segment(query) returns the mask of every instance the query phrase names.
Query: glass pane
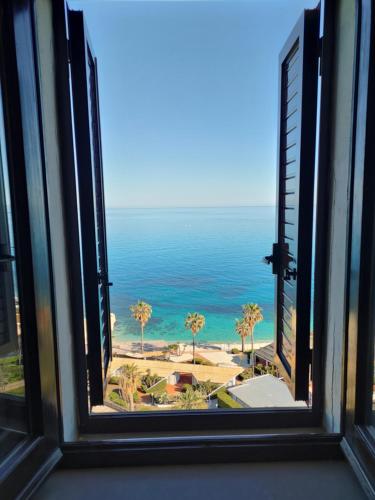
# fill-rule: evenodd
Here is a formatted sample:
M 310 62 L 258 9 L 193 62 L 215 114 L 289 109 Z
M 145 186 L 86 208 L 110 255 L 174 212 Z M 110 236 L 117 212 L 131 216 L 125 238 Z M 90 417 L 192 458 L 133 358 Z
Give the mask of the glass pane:
M 371 361 L 371 366 L 369 374 L 370 378 L 369 382 L 370 394 L 370 398 L 368 404 L 368 409 L 367 422 L 375 439 L 375 344 L 374 342 L 373 354 L 373 358 Z
M 23 438 L 26 427 L 25 396 L 25 386 L 22 347 L 20 309 L 17 279 L 17 271 L 11 202 L 10 188 L 6 149 L 2 104 L 0 99 L 0 451 L 0 459 L 8 453 L 14 447 L 15 443 Z

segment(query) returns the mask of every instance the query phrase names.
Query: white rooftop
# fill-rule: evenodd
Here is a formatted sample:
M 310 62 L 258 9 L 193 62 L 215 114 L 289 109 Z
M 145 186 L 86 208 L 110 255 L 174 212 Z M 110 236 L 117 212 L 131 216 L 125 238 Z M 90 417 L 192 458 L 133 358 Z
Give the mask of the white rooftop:
M 242 384 L 227 389 L 229 393 L 242 403 L 246 407 L 254 408 L 281 407 L 287 408 L 290 407 L 295 407 L 306 408 L 306 403 L 303 401 L 295 401 L 292 396 L 286 384 L 281 380 L 272 375 L 266 374 L 248 380 Z

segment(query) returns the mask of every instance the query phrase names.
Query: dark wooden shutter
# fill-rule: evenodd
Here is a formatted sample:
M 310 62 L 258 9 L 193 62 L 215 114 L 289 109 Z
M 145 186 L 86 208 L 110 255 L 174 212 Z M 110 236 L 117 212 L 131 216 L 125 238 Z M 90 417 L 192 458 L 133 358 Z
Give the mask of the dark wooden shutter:
M 102 404 L 107 372 L 111 356 L 111 329 L 107 250 L 101 140 L 97 69 L 97 64 L 85 26 L 82 12 L 70 11 L 69 16 L 69 24 L 75 139 L 79 201 L 85 316 L 85 331 L 87 346 L 87 358 L 89 374 L 89 392 L 91 405 Z
M 276 243 L 270 260 L 273 264 L 273 271 L 276 276 L 276 289 L 275 312 L 276 316 L 275 339 L 275 361 L 296 400 L 307 400 L 309 389 L 309 370 L 311 361 L 310 340 L 312 241 L 315 151 L 319 44 L 319 10 L 307 10 L 302 16 L 289 37 L 280 55 L 279 62 L 280 79 L 279 84 L 279 119 L 277 181 L 277 208 Z
M 16 309 L 15 293 L 13 281 L 12 261 L 15 259 L 12 253 L 9 231 L 7 210 L 11 208 L 6 205 L 5 187 L 2 166 L 0 162 L 0 355 L 5 355 L 18 350 L 17 332 Z

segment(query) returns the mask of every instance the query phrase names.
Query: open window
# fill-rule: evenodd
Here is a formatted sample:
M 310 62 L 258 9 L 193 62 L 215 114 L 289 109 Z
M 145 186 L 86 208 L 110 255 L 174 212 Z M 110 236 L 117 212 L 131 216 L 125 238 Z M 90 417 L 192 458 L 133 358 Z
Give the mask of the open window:
M 170 361 L 162 350 L 149 352 L 151 363 L 143 351 L 130 352 L 117 347 L 111 366 L 112 350 L 107 250 L 97 66 L 82 12 L 68 11 L 69 50 L 75 154 L 74 179 L 71 183 L 78 208 L 69 223 L 77 225 L 79 234 L 71 248 L 72 255 L 80 257 L 80 270 L 71 278 L 74 282 L 75 306 L 81 301 L 77 322 L 85 326 L 77 334 L 81 429 L 87 432 L 108 432 L 108 425 L 115 431 L 144 430 L 146 419 L 149 430 L 171 430 L 225 428 L 235 426 L 299 426 L 316 424 L 320 421 L 319 398 L 310 397 L 312 387 L 317 390 L 312 369 L 311 308 L 316 135 L 317 131 L 319 40 L 320 8 L 305 11 L 291 33 L 279 57 L 279 94 L 277 180 L 276 241 L 272 255 L 266 258 L 276 276 L 274 358 L 265 362 L 278 369 L 267 374 L 286 396 L 280 404 L 252 404 L 240 390 L 250 390 L 253 385 L 239 376 L 244 370 L 243 366 L 227 366 L 222 362 L 206 364 L 207 368 L 196 366 L 193 349 L 191 365 Z M 194 385 L 208 390 L 204 406 L 177 406 L 181 400 L 179 391 L 190 396 Z M 132 401 L 126 406 L 125 390 L 118 381 L 125 365 L 136 367 L 138 372 L 133 385 L 129 384 Z M 254 363 L 250 354 L 246 365 L 249 378 L 256 379 Z M 159 390 L 168 397 L 167 385 L 173 385 L 174 394 L 167 402 L 154 391 Z M 224 390 L 218 402 L 212 402 L 220 388 Z M 173 359 L 179 356 L 178 347 L 169 354 Z M 199 378 L 199 372 L 204 372 L 206 386 Z M 147 388 L 145 379 L 147 372 L 152 383 Z M 138 407 L 134 404 L 134 395 L 142 400 Z M 108 397 L 107 385 L 114 394 L 114 399 Z M 220 380 L 213 379 L 216 371 L 220 372 Z M 93 407 L 104 404 L 105 408 L 97 411 Z M 181 409 L 190 410 L 185 418 Z M 261 263 L 262 249 L 256 259 Z M 170 404 L 173 396 L 177 405 Z M 106 408 L 114 411 L 110 416 Z
M 89 377 L 89 392 L 91 405 L 102 404 L 107 372 L 111 356 L 111 326 L 109 296 L 108 266 L 102 160 L 97 72 L 97 64 L 85 26 L 82 12 L 69 11 L 72 83 L 77 171 L 79 218 L 81 237 L 82 268 L 84 295 L 85 325 L 85 338 L 87 345 L 87 362 Z
M 305 11 L 290 35 L 280 55 L 279 108 L 279 136 L 277 174 L 277 206 L 276 243 L 273 247 L 273 255 L 266 257 L 266 262 L 272 263 L 272 271 L 276 276 L 275 315 L 275 359 L 279 370 L 296 400 L 308 400 L 308 394 L 311 357 L 310 344 L 310 325 L 314 192 L 314 177 L 316 130 L 319 42 L 319 9 Z

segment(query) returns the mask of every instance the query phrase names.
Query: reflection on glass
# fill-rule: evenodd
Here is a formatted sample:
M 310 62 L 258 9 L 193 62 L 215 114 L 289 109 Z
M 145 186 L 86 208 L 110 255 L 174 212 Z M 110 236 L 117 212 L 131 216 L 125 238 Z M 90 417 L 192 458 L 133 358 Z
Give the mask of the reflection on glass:
M 21 410 L 25 403 L 25 386 L 22 347 L 20 309 L 18 294 L 16 264 L 9 179 L 4 128 L 2 103 L 0 98 L 0 461 L 10 452 L 19 441 L 23 439 L 27 428 L 26 418 Z
M 368 424 L 369 423 L 371 430 L 375 437 L 375 345 L 374 347 L 374 359 L 372 367 L 371 377 L 370 388 L 371 398 L 370 405 L 369 420 Z
M 17 397 L 24 397 L 24 381 L 22 355 L 20 311 L 18 297 L 13 230 L 8 175 L 6 158 L 4 154 L 5 145 L 4 140 L 3 127 L 1 127 L 1 158 L 0 181 L 0 392 Z

